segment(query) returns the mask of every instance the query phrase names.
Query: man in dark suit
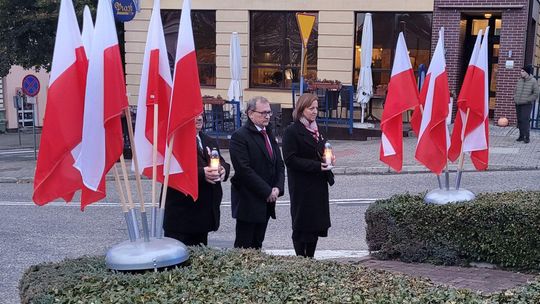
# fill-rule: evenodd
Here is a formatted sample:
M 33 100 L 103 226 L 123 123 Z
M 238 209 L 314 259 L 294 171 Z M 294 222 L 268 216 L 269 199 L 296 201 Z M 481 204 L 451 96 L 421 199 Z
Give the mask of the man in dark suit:
M 236 173 L 231 179 L 231 197 L 232 215 L 236 220 L 236 236 L 234 248 L 248 248 L 261 249 L 270 216 L 275 219 L 275 206 L 277 198 L 284 194 L 284 165 L 278 144 L 268 125 L 272 114 L 268 100 L 263 97 L 253 97 L 248 103 L 246 111 L 248 118 L 247 124 L 243 126 L 232 135 L 230 143 L 230 157 Z
M 203 125 L 203 118 L 201 114 L 195 119 L 197 131 L 197 141 L 198 151 L 197 155 L 198 171 L 199 196 L 198 200 L 194 202 L 192 198 L 170 187 L 167 190 L 167 196 L 165 205 L 164 224 L 165 236 L 177 239 L 188 246 L 198 245 L 202 244 L 207 245 L 208 232 L 217 230 L 220 223 L 220 206 L 222 198 L 222 194 L 221 181 L 227 180 L 230 170 L 230 166 L 220 155 L 220 165 L 218 169 L 210 168 L 210 154 L 212 149 L 216 149 L 219 153 L 219 148 L 216 141 L 212 138 L 201 132 Z

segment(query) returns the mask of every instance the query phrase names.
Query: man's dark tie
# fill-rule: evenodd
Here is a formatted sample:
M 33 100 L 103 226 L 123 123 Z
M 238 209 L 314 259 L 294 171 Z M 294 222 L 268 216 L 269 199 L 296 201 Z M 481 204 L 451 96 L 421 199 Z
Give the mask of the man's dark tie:
M 261 134 L 262 134 L 264 139 L 266 148 L 269 156 L 270 156 L 271 159 L 273 159 L 273 155 L 271 146 L 270 145 L 270 141 L 267 133 L 265 129 L 261 130 Z
M 202 152 L 202 143 L 200 138 L 198 137 L 200 136 L 196 136 L 197 143 L 197 147 L 200 152 Z

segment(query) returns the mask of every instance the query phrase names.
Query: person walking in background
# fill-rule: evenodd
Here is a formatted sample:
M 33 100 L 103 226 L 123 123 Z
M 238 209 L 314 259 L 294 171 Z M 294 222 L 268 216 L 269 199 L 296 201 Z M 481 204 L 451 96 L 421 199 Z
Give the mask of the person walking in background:
M 200 245 L 201 244 L 207 246 L 208 232 L 213 231 L 217 231 L 220 223 L 220 206 L 222 198 L 222 192 L 221 181 L 227 180 L 230 170 L 230 165 L 220 156 L 220 165 L 217 169 L 210 166 L 210 155 L 212 150 L 215 149 L 219 152 L 219 148 L 216 141 L 202 132 L 204 122 L 201 114 L 195 120 L 197 132 L 197 146 L 198 184 L 199 198 L 194 202 L 191 196 L 187 196 L 181 192 L 169 187 L 167 190 L 167 195 L 165 204 L 164 225 L 165 236 L 177 239 L 188 246 Z
M 533 65 L 525 65 L 520 72 L 520 78 L 517 83 L 514 95 L 514 101 L 516 105 L 516 113 L 519 131 L 519 137 L 516 139 L 525 143 L 530 143 L 530 124 L 529 120 L 531 113 L 533 103 L 535 102 L 539 95 L 539 88 L 537 80 L 532 76 L 533 70 Z
M 269 127 L 270 118 L 272 114 L 269 102 L 266 98 L 258 96 L 248 101 L 246 112 L 248 119 L 246 124 L 233 133 L 230 142 L 230 156 L 235 172 L 231 180 L 231 201 L 232 215 L 236 220 L 236 234 L 234 248 L 248 248 L 261 249 L 270 216 L 275 219 L 275 206 L 277 198 L 283 195 L 285 178 L 283 161 L 278 144 Z
M 283 139 L 283 156 L 287 169 L 289 190 L 291 203 L 292 231 L 292 239 L 295 251 L 297 256 L 313 257 L 319 237 L 326 237 L 328 230 L 331 225 L 329 209 L 329 192 L 328 185 L 334 185 L 334 177 L 329 167 L 325 162 L 323 156 L 326 140 L 319 132 L 316 121 L 318 110 L 318 104 L 317 97 L 312 94 L 303 94 L 299 99 L 293 112 L 293 124 L 286 129 Z M 332 165 L 335 165 L 335 157 L 332 157 Z

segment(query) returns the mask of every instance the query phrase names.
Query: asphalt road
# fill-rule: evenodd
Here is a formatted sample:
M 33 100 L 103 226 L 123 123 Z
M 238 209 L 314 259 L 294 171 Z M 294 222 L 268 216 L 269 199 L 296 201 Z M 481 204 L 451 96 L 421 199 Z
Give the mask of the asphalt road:
M 0 222 L 0 303 L 19 303 L 17 285 L 22 273 L 28 266 L 45 261 L 56 261 L 69 257 L 104 254 L 109 247 L 126 239 L 126 231 L 113 183 L 108 183 L 109 195 L 106 201 L 91 206 L 84 212 L 80 212 L 77 202 L 72 204 L 56 203 L 43 207 L 34 206 L 31 200 L 32 184 L 20 184 L 0 183 L 0 212 L 3 218 Z M 317 249 L 366 251 L 364 213 L 373 199 L 386 198 L 399 193 L 421 193 L 435 188 L 438 184 L 433 174 L 389 174 L 387 175 L 375 175 L 337 176 L 335 186 L 330 188 L 332 227 L 327 238 L 322 238 Z M 494 192 L 520 189 L 527 190 L 540 190 L 540 171 L 521 171 L 466 173 L 463 177 L 462 186 L 474 192 Z M 277 209 L 278 219 L 270 222 L 264 246 L 265 250 L 281 250 L 292 249 L 288 196 L 281 197 Z M 225 182 L 220 231 L 209 235 L 209 245 L 217 247 L 232 247 L 234 236 L 234 223 L 230 216 L 230 186 Z M 150 181 L 144 181 L 145 193 L 150 193 Z

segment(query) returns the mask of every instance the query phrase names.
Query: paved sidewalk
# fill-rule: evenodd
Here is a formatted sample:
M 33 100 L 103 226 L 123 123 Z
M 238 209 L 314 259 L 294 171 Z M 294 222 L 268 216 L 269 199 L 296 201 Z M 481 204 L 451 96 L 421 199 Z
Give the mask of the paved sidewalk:
M 540 130 L 531 130 L 531 142 L 527 144 L 515 141 L 518 131 L 515 127 L 503 127 L 490 126 L 490 151 L 489 170 L 540 170 Z M 372 138 L 366 141 L 347 141 L 341 140 L 331 141 L 337 158 L 337 166 L 332 171 L 337 175 L 374 174 L 396 174 L 391 169 L 379 160 L 380 138 Z M 32 182 L 35 168 L 35 162 L 33 158 L 33 133 L 21 134 L 22 145 L 19 145 L 19 135 L 15 134 L 0 134 L 0 183 Z M 429 171 L 414 159 L 414 154 L 417 138 L 412 136 L 404 139 L 404 163 L 402 173 L 410 173 L 427 172 Z M 471 171 L 475 170 L 472 165 L 469 157 L 465 157 L 464 171 Z M 456 163 L 452 163 L 448 165 L 450 171 L 454 171 L 458 168 Z M 223 150 L 223 156 L 229 161 L 228 150 Z M 25 158 L 15 156 L 25 154 Z M 41 138 L 38 133 L 37 140 Z
M 367 259 L 359 262 L 365 267 L 401 273 L 411 276 L 429 278 L 433 283 L 447 285 L 456 288 L 465 288 L 488 294 L 514 288 L 533 281 L 539 278 L 534 276 L 535 275 L 492 269 L 470 267 L 470 268 L 451 266 L 439 266 L 428 264 L 405 263 L 399 261 Z

